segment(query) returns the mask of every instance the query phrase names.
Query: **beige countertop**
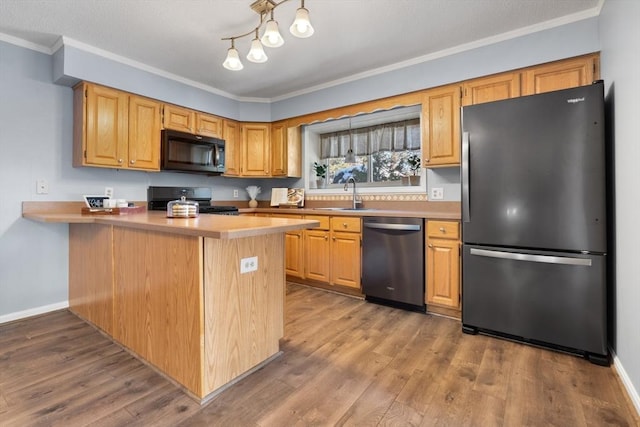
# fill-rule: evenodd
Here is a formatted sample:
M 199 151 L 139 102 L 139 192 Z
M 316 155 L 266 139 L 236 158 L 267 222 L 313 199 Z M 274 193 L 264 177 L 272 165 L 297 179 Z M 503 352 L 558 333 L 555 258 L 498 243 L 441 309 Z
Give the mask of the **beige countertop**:
M 95 223 L 155 231 L 208 237 L 220 239 L 230 239 L 263 235 L 290 231 L 318 226 L 319 222 L 314 220 L 290 219 L 249 216 L 201 215 L 195 218 L 167 218 L 165 211 L 157 211 L 116 215 L 83 215 L 80 211 L 84 203 L 72 202 L 23 202 L 22 216 L 27 219 L 47 223 Z
M 385 208 L 379 208 L 351 210 L 317 207 L 304 208 L 256 208 L 240 209 L 240 213 L 262 213 L 292 215 L 317 215 L 350 216 L 360 217 L 371 216 L 394 217 L 409 217 L 431 219 L 460 220 L 461 216 L 460 211 L 455 209 L 447 209 L 449 210 L 428 208 L 424 210 L 396 210 Z

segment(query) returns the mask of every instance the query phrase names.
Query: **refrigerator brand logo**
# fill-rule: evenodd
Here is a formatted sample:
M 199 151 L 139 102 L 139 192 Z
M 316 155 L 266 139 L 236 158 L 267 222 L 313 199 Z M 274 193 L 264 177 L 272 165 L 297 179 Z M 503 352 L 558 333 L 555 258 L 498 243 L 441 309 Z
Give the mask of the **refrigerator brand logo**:
M 585 100 L 585 98 L 583 97 L 581 98 L 576 98 L 568 99 L 567 102 L 570 103 L 575 103 L 584 102 Z

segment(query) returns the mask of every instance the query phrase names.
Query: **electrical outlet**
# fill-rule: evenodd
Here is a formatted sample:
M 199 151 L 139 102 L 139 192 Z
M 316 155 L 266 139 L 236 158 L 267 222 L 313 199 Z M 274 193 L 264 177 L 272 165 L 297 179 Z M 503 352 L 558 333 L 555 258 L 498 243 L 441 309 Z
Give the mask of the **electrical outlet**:
M 444 197 L 444 191 L 442 187 L 433 187 L 435 188 L 431 188 L 431 195 L 430 199 L 435 200 L 442 200 Z
M 105 187 L 104 194 L 104 195 L 110 198 L 113 198 L 114 190 L 112 187 Z
M 38 179 L 36 183 L 36 194 L 48 194 L 49 192 L 49 185 L 47 180 L 43 179 Z
M 242 274 L 257 270 L 258 268 L 258 258 L 259 257 L 255 256 L 254 257 L 244 258 L 241 259 L 240 264 L 240 273 Z
M 238 198 L 239 196 L 239 194 L 238 189 L 234 189 L 233 192 L 233 196 L 234 198 Z

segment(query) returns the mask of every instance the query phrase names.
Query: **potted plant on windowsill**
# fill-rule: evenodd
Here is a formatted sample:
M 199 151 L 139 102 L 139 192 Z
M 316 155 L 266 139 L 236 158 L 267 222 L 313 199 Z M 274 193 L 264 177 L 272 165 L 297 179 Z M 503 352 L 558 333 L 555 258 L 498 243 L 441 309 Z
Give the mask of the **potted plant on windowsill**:
M 406 182 L 409 185 L 416 186 L 420 185 L 420 174 L 422 165 L 421 158 L 416 154 L 410 154 L 407 159 L 411 173 L 412 174 L 404 178 L 407 178 Z
M 319 162 L 314 162 L 313 164 L 313 168 L 316 174 L 316 187 L 319 188 L 324 188 L 325 180 L 326 179 L 327 165 L 318 163 Z

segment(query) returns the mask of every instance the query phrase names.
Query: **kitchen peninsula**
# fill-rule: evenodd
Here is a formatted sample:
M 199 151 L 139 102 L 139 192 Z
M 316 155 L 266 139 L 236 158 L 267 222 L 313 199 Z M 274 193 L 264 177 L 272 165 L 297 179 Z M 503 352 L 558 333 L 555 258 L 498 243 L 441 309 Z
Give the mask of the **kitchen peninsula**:
M 69 309 L 95 326 L 181 386 L 201 403 L 279 354 L 279 339 L 283 336 L 285 276 L 284 267 L 284 232 L 317 226 L 318 221 L 274 218 L 201 215 L 196 218 L 167 218 L 163 212 L 146 212 L 127 215 L 81 215 L 80 204 L 73 202 L 23 202 L 23 217 L 34 221 L 69 224 Z

